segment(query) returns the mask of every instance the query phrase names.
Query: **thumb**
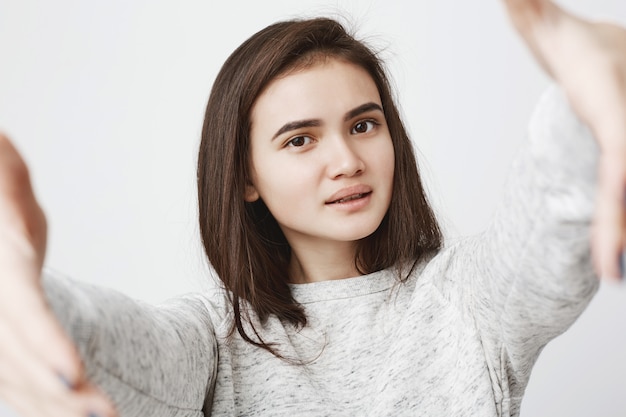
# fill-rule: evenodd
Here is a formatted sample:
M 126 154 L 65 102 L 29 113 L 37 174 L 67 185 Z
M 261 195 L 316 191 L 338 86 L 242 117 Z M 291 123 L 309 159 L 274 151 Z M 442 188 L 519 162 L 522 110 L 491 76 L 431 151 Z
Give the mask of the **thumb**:
M 72 341 L 57 319 L 50 307 L 44 294 L 43 288 L 39 280 L 35 281 L 23 279 L 16 279 L 6 284 L 6 293 L 11 297 L 1 297 L 0 318 L 10 329 L 14 339 L 11 343 L 21 347 L 33 361 L 39 363 L 57 375 L 59 379 L 69 387 L 78 387 L 84 382 L 84 370 L 80 354 Z
M 30 253 L 40 268 L 43 264 L 45 255 L 47 232 L 45 216 L 35 197 L 32 187 L 30 176 L 27 166 L 22 157 L 8 138 L 0 132 L 0 223 L 4 232 L 8 236 L 10 232 L 17 233 L 26 245 L 30 246 L 34 253 Z

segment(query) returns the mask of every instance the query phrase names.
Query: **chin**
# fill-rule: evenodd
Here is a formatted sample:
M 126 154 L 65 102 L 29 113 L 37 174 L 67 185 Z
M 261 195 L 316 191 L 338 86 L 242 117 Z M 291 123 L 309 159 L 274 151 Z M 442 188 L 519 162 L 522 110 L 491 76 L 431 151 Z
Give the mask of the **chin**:
M 371 225 L 359 225 L 359 227 L 351 230 L 347 230 L 343 231 L 338 229 L 336 234 L 335 232 L 336 240 L 345 241 L 359 241 L 367 238 L 373 235 L 380 226 L 381 222 Z

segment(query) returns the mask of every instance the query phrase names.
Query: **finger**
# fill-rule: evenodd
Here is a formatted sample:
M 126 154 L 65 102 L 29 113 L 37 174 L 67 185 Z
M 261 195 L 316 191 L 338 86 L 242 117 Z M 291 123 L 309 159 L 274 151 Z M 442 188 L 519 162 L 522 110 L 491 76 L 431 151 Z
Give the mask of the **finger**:
M 98 389 L 91 383 L 86 383 L 54 401 L 50 403 L 50 408 L 62 410 L 68 410 L 77 415 L 88 417 L 115 417 L 118 415 L 111 401 Z M 60 415 L 55 413 L 50 413 L 50 415 Z
M 5 230 L 15 228 L 23 232 L 28 239 L 40 253 L 39 260 L 43 263 L 43 255 L 45 251 L 46 231 L 45 217 L 41 208 L 37 202 L 33 191 L 29 172 L 26 164 L 17 150 L 7 137 L 0 133 L 0 218 L 5 224 Z
M 558 12 L 563 12 L 560 8 L 549 0 L 503 0 L 509 16 L 512 22 L 520 34 L 528 41 L 527 35 L 528 35 L 541 25 L 553 21 Z
M 34 392 L 32 394 L 42 398 L 54 396 L 58 397 L 66 393 L 71 390 L 59 377 L 56 371 L 49 366 L 39 357 L 33 355 L 31 348 L 23 345 L 19 337 L 15 335 L 13 330 L 4 323 L 0 322 L 0 337 L 5 341 L 0 348 L 0 374 L 2 378 L 0 381 L 0 386 L 5 387 L 11 387 L 17 390 Z
M 1 397 L 4 402 L 10 407 L 17 412 L 20 417 L 34 417 L 43 416 L 41 410 L 37 407 L 37 403 L 32 401 L 32 399 L 29 401 L 20 393 L 16 391 L 3 391 Z
M 596 270 L 602 278 L 615 280 L 620 279 L 624 272 L 620 270 L 620 259 L 624 246 L 624 232 L 626 225 L 624 208 L 626 181 L 626 169 L 621 158 L 616 155 L 603 155 L 600 160 L 599 174 L 600 178 L 594 221 L 592 245 L 593 259 Z
M 545 0 L 504 0 L 505 5 L 510 19 L 513 25 L 523 40 L 536 61 L 541 67 L 551 78 L 555 78 L 554 72 L 545 56 L 545 39 L 549 38 L 548 34 L 553 33 L 556 25 L 560 18 L 568 16 L 565 11 L 549 1 Z
M 551 2 L 547 0 L 504 0 L 504 3 L 508 11 L 514 15 L 527 16 L 527 18 L 539 19 L 545 15 L 547 9 L 551 4 Z
M 112 416 L 116 415 L 113 405 L 106 395 L 96 388 L 93 384 L 86 382 L 73 388 L 68 387 L 53 371 L 29 356 L 27 352 L 12 342 L 1 347 L 2 351 L 0 358 L 9 359 L 0 362 L 0 375 L 10 375 L 12 379 L 0 381 L 0 396 L 30 415 L 51 415 Z M 5 337 L 7 329 L 0 325 L 0 334 Z M 21 397 L 25 401 L 18 401 Z
M 30 185 L 30 179 L 26 163 L 25 162 L 13 144 L 4 134 L 0 133 L 0 190 L 11 195 L 20 196 L 32 194 L 32 189 Z
M 48 417 L 52 416 L 75 417 L 117 417 L 117 414 L 112 406 L 103 398 L 94 398 L 91 392 L 86 391 L 82 393 L 69 392 L 64 398 L 56 398 L 34 399 L 31 393 L 19 390 L 12 390 L 5 393 L 4 400 L 22 416 L 27 417 Z
M 3 320 L 11 330 L 15 339 L 27 352 L 47 367 L 53 370 L 67 380 L 71 386 L 79 385 L 83 379 L 83 368 L 79 353 L 54 316 L 43 297 L 41 289 L 37 286 L 23 282 L 18 282 L 13 284 L 8 292 L 12 295 L 10 299 L 4 299 L 4 304 L 1 310 Z
M 75 395 L 79 396 L 82 410 L 92 416 L 103 417 L 117 417 L 118 414 L 111 400 L 98 388 L 94 384 L 86 383 L 75 392 Z
M 599 184 L 594 217 L 593 254 L 595 267 L 600 276 L 609 280 L 618 280 L 622 278 L 625 272 L 620 265 L 624 248 L 626 221 L 625 213 L 626 189 L 626 98 L 623 91 L 612 91 L 604 86 L 604 106 L 596 111 L 590 125 L 600 145 L 601 151 L 601 156 L 599 160 Z

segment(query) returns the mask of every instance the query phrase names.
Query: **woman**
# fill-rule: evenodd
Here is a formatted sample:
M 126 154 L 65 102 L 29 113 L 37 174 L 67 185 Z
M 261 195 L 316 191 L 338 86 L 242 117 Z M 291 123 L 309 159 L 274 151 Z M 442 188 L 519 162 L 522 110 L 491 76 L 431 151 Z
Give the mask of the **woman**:
M 74 354 L 47 314 L 37 283 L 45 244 L 45 223 L 29 190 L 26 171 L 8 142 L 3 142 L 3 230 L 11 230 L 0 243 L 6 279 L 1 322 L 13 342 L 2 346 L 3 396 L 26 415 L 49 414 L 110 415 L 110 407 L 87 380 L 107 390 L 123 415 L 199 415 L 206 397 L 205 411 L 221 414 L 279 415 L 283 413 L 369 415 L 395 414 L 516 415 L 530 368 L 541 346 L 573 320 L 592 294 L 596 284 L 586 265 L 586 224 L 572 226 L 550 211 L 536 229 L 525 229 L 547 196 L 536 191 L 551 173 L 567 173 L 561 162 L 556 170 L 515 177 L 510 187 L 513 200 L 525 205 L 506 207 L 485 237 L 439 252 L 439 231 L 422 195 L 402 191 L 420 189 L 414 162 L 382 75 L 355 54 L 353 42 L 347 50 L 324 47 L 284 65 L 259 67 L 275 69 L 263 74 L 248 70 L 237 58 L 258 52 L 254 39 L 282 52 L 279 24 L 256 36 L 233 55 L 218 79 L 207 110 L 199 168 L 201 223 L 206 251 L 230 294 L 227 304 L 197 296 L 156 310 L 88 287 L 70 288 L 65 281 L 47 280 L 47 292 L 61 322 L 67 325 L 81 355 Z M 617 276 L 616 258 L 621 249 L 624 152 L 623 72 L 624 38 L 623 29 L 578 21 L 546 2 L 509 2 L 515 22 L 547 69 L 563 87 L 580 117 L 588 123 L 600 142 L 600 192 L 594 253 L 599 274 Z M 578 155 L 591 143 L 575 120 L 550 100 L 543 111 L 572 132 Z M 571 253 L 562 261 L 543 264 L 531 255 L 553 246 L 558 254 Z M 557 183 L 555 190 L 587 193 L 589 174 L 567 186 Z M 228 142 L 208 139 L 234 132 L 250 142 L 220 150 Z M 14 325 L 27 314 L 43 333 L 21 330 Z M 540 112 L 537 136 L 554 136 Z M 402 205 L 424 208 L 409 220 Z M 72 389 L 63 389 L 57 377 L 60 373 Z M 297 283 L 332 279 L 320 286 Z M 546 322 L 545 311 L 563 314 Z M 527 201 L 515 196 L 532 188 Z M 234 110 L 227 94 L 240 98 Z M 80 369 L 78 356 L 85 358 L 86 374 Z M 45 353 L 33 338 L 46 340 Z M 512 228 L 511 218 L 528 222 Z M 520 267 L 534 269 L 517 278 Z M 4 380 L 12 372 L 23 380 Z

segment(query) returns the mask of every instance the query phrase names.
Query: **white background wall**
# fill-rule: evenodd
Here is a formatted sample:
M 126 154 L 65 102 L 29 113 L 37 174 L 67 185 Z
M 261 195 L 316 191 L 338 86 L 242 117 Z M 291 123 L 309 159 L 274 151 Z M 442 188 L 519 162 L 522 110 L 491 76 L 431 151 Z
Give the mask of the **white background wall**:
M 204 107 L 212 81 L 227 55 L 248 36 L 274 21 L 295 16 L 347 15 L 363 38 L 384 49 L 394 78 L 405 118 L 419 151 L 421 169 L 449 237 L 475 233 L 485 226 L 500 195 L 507 169 L 521 140 L 533 105 L 547 82 L 513 32 L 498 1 L 439 0 L 414 2 L 394 0 L 293 1 L 178 1 L 118 0 L 103 2 L 72 1 L 0 0 L 0 128 L 14 139 L 31 166 L 36 189 L 51 222 L 48 265 L 77 278 L 118 289 L 137 298 L 153 301 L 206 287 L 208 280 L 195 221 L 196 209 L 194 169 Z M 522 409 L 522 416 L 623 416 L 626 412 L 626 334 L 626 290 L 606 283 L 585 314 L 568 332 L 547 347 L 535 368 Z M 625 0 L 568 0 L 561 3 L 588 15 L 612 17 L 626 24 Z M 0 416 L 14 416 L 0 404 Z

